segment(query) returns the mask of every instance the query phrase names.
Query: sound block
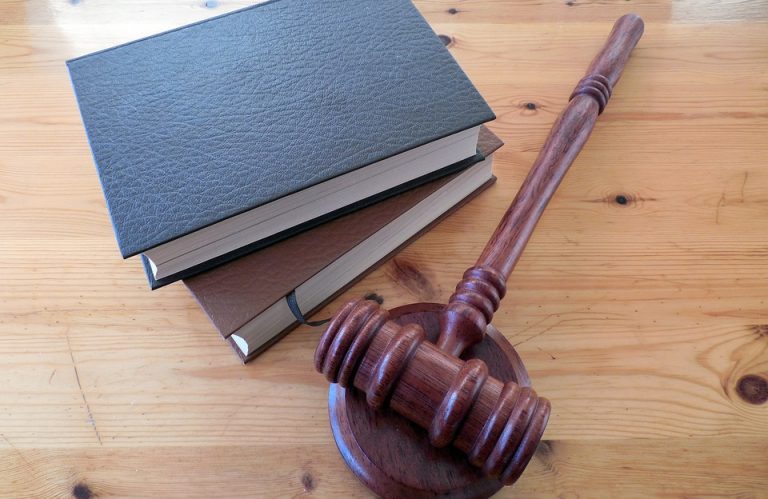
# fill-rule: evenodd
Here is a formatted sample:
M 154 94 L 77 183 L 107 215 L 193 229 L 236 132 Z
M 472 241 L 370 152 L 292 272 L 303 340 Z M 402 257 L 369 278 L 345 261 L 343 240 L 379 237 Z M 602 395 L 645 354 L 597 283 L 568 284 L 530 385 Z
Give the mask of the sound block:
M 375 411 L 367 405 L 365 394 L 356 389 L 348 390 L 332 383 L 329 394 L 329 413 L 332 430 L 336 443 L 347 465 L 369 489 L 384 498 L 419 497 L 443 497 L 462 498 L 491 496 L 503 486 L 498 480 L 482 476 L 479 469 L 469 464 L 464 454 L 452 447 L 439 449 L 430 445 L 426 431 L 390 410 Z M 487 364 L 491 375 L 503 382 L 513 381 L 523 386 L 530 386 L 530 380 L 521 360 L 512 346 L 497 329 L 489 325 L 483 342 L 467 350 L 461 358 L 480 358 Z M 416 323 L 423 327 L 430 342 L 436 342 L 439 332 L 439 314 L 445 305 L 429 303 L 420 303 L 396 308 L 390 311 L 390 319 L 400 324 Z

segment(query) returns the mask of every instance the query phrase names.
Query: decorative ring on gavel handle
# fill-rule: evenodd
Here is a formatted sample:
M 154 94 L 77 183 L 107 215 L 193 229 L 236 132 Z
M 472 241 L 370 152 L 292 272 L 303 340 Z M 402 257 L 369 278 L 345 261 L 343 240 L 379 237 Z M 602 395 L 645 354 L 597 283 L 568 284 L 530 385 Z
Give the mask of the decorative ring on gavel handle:
M 315 367 L 331 382 L 346 388 L 353 386 L 366 393 L 368 404 L 377 409 L 387 407 L 429 431 L 430 442 L 437 447 L 453 445 L 468 455 L 469 461 L 489 476 L 497 478 L 506 485 L 514 483 L 527 465 L 541 438 L 550 413 L 550 403 L 530 389 L 522 387 L 513 382 L 503 383 L 489 375 L 485 363 L 477 359 L 464 361 L 443 352 L 425 339 L 424 330 L 416 324 L 401 326 L 387 319 L 389 313 L 373 301 L 358 300 L 347 303 L 334 317 L 322 337 L 315 356 Z

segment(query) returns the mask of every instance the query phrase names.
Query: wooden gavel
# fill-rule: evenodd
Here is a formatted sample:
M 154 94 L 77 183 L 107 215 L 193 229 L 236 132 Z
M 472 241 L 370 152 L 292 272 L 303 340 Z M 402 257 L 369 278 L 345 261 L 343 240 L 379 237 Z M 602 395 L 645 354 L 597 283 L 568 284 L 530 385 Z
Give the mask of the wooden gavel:
M 358 300 L 347 303 L 335 315 L 321 338 L 315 354 L 315 368 L 331 382 L 364 391 L 369 406 L 379 409 L 385 406 L 427 430 L 432 444 L 440 448 L 451 444 L 468 455 L 468 461 L 507 486 L 516 481 L 533 455 L 545 429 L 550 412 L 550 403 L 530 389 L 511 382 L 505 384 L 489 375 L 487 365 L 478 359 L 460 360 L 460 356 L 467 348 L 483 340 L 486 329 L 505 294 L 507 279 L 521 255 L 543 211 L 572 163 L 589 137 L 598 116 L 604 109 L 631 53 L 643 33 L 643 21 L 630 13 L 617 20 L 604 46 L 570 96 L 569 104 L 557 120 L 521 188 L 475 265 L 467 270 L 440 316 L 440 336 L 436 345 L 425 340 L 425 331 L 417 324 L 400 325 L 388 319 L 388 312 L 372 301 Z

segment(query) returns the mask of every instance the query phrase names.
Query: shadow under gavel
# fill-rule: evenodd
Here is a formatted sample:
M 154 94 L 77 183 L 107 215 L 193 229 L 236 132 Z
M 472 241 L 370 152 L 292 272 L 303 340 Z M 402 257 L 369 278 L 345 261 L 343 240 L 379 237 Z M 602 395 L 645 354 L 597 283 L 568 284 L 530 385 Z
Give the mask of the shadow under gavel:
M 440 335 L 437 345 L 425 340 L 425 331 L 417 324 L 400 325 L 390 320 L 388 312 L 372 301 L 360 300 L 349 302 L 336 313 L 320 340 L 315 356 L 315 368 L 331 382 L 361 390 L 370 406 L 379 409 L 386 406 L 428 431 L 430 442 L 437 447 L 452 445 L 466 453 L 470 463 L 482 469 L 483 473 L 509 485 L 518 479 L 533 455 L 546 427 L 550 412 L 550 403 L 530 389 L 513 382 L 503 383 L 489 375 L 487 365 L 479 359 L 462 360 L 460 356 L 469 347 L 481 341 L 506 291 L 506 282 L 529 239 L 543 211 L 569 168 L 588 138 L 643 31 L 643 22 L 638 16 L 630 14 L 618 19 L 604 46 L 572 93 L 569 103 L 554 125 L 540 153 L 518 193 L 475 265 L 467 270 L 440 316 Z

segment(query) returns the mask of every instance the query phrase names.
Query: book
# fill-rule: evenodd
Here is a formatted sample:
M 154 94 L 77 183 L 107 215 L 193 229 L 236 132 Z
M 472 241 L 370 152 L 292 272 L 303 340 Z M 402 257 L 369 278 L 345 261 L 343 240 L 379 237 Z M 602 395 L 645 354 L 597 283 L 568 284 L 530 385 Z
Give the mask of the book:
M 475 155 L 479 126 L 496 117 L 410 0 L 274 0 L 70 60 L 67 64 L 122 257 L 142 254 L 154 287 L 213 266 L 400 191 L 459 169 L 462 161 Z
M 183 281 L 220 334 L 228 341 L 241 360 L 249 361 L 301 323 L 290 308 L 288 297 L 292 295 L 299 310 L 308 317 L 449 213 L 491 184 L 494 179 L 491 169 L 492 155 L 502 144 L 499 138 L 483 126 L 477 148 L 484 158 L 460 172 L 435 180 L 319 226 L 273 245 Z

